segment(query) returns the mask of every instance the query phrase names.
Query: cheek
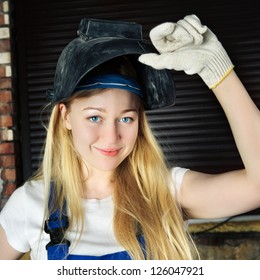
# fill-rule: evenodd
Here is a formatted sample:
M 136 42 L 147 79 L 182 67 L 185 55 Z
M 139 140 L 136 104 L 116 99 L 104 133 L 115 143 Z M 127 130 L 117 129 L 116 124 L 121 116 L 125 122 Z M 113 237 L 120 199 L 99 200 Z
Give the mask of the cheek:
M 136 142 L 138 135 L 138 126 L 136 127 L 132 130 L 128 131 L 125 135 L 125 139 L 127 140 L 129 146 L 131 146 L 133 148 Z
M 95 142 L 98 138 L 98 134 L 97 130 L 86 126 L 86 123 L 82 123 L 78 122 L 72 126 L 72 131 L 71 129 L 73 141 L 75 147 L 78 147 L 87 146 Z

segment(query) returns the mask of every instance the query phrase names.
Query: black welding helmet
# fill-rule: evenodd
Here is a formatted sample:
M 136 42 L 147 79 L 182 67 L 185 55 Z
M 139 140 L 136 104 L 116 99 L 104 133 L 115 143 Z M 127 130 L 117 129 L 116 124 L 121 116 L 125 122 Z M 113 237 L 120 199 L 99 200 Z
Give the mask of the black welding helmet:
M 174 105 L 175 99 L 175 87 L 172 75 L 169 70 L 157 70 L 149 66 L 143 64 L 138 61 L 138 57 L 142 54 L 153 52 L 157 52 L 153 46 L 142 38 L 142 29 L 141 25 L 131 22 L 127 22 L 100 20 L 83 18 L 80 23 L 78 31 L 78 37 L 70 42 L 63 50 L 58 60 L 54 81 L 54 85 L 53 89 L 47 91 L 48 99 L 54 104 L 68 99 L 75 91 L 75 89 L 83 77 L 85 78 L 94 68 L 114 58 L 125 56 L 130 60 L 136 71 L 139 83 L 142 89 L 144 97 L 144 105 L 146 110 L 151 110 Z

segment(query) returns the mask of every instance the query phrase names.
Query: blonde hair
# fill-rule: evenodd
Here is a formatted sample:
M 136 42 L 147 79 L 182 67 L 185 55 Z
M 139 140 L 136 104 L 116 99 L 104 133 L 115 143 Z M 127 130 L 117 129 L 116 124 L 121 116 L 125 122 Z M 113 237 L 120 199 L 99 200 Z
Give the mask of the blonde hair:
M 132 152 L 126 160 L 117 168 L 115 176 L 116 179 L 114 192 L 115 204 L 115 215 L 114 224 L 116 236 L 119 241 L 134 259 L 155 259 L 159 260 L 176 259 L 193 259 L 191 247 L 192 242 L 187 232 L 185 231 L 181 208 L 175 198 L 169 186 L 172 184 L 169 170 L 165 162 L 164 156 L 151 131 L 143 110 L 140 114 L 140 124 L 139 135 L 135 146 Z M 136 237 L 139 234 L 144 236 L 145 242 L 145 256 Z
M 126 249 L 133 259 L 150 259 L 165 260 L 169 259 L 184 260 L 193 258 L 193 243 L 185 229 L 182 210 L 170 188 L 172 184 L 169 170 L 165 162 L 163 153 L 154 137 L 147 120 L 144 110 L 140 105 L 139 120 L 139 133 L 133 151 L 115 170 L 113 179 L 114 217 L 114 232 L 119 243 Z M 69 214 L 70 227 L 76 227 L 79 233 L 79 239 L 83 229 L 85 214 L 82 207 L 83 189 L 83 176 L 81 171 L 82 165 L 81 157 L 74 148 L 71 133 L 63 124 L 58 104 L 53 107 L 49 122 L 42 164 L 34 178 L 44 180 L 48 199 L 50 192 L 50 182 L 54 184 L 52 209 L 48 209 L 48 202 L 46 198 L 46 207 L 45 216 L 57 209 L 61 209 L 66 200 Z M 82 94 L 76 94 L 65 103 L 67 107 L 73 99 L 86 96 L 86 92 Z M 143 236 L 145 241 L 145 253 L 139 242 L 138 236 Z

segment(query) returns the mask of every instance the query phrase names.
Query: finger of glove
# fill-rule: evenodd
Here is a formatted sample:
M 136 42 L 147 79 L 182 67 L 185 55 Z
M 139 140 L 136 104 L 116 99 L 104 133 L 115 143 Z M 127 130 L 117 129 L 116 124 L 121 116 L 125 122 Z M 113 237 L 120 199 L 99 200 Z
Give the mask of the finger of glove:
M 203 40 L 203 36 L 188 22 L 184 20 L 179 20 L 177 23 L 185 29 L 186 29 L 189 34 L 193 37 L 193 41 L 195 45 L 199 45 L 202 44 Z
M 172 43 L 170 37 L 168 38 L 166 37 L 171 36 L 169 35 L 173 33 L 176 24 L 168 22 L 167 22 L 154 27 L 150 32 L 150 38 L 152 42 L 155 47 L 160 53 L 169 51 L 171 43 Z
M 151 30 L 149 35 L 153 43 L 154 42 L 159 41 L 163 39 L 169 35 L 174 31 L 176 25 L 175 23 L 167 22 L 166 22 L 159 25 L 158 25 Z
M 215 34 L 206 26 L 201 24 L 201 22 L 199 18 L 195 15 L 188 15 L 190 16 L 186 16 L 184 19 L 190 23 L 192 25 L 193 25 L 196 30 L 198 30 L 199 33 L 203 34 L 203 42 L 208 41 L 218 41 L 218 40 Z
M 187 67 L 185 66 L 185 62 L 182 55 L 177 54 L 173 52 L 173 53 L 162 54 L 160 55 L 152 53 L 146 54 L 144 54 L 139 57 L 139 61 L 142 63 L 152 67 L 158 70 L 164 69 L 175 70 L 187 70 Z
M 186 29 L 173 23 L 165 23 L 152 30 L 150 33 L 150 37 L 153 44 L 160 53 L 172 52 L 180 48 L 189 44 L 193 41 L 193 37 L 188 33 Z
M 144 54 L 140 56 L 139 56 L 138 60 L 142 63 L 146 65 L 150 66 L 158 70 L 160 70 L 166 68 L 165 66 L 160 63 L 159 64 L 161 55 L 159 55 L 154 53 L 150 53 L 148 54 Z
M 207 26 L 201 24 L 201 22 L 199 18 L 195 15 L 187 15 L 189 16 L 185 16 L 184 19 L 185 20 L 191 24 L 200 34 L 204 34 L 207 30 L 208 29 Z
M 202 26 L 199 20 L 193 17 L 186 17 L 183 19 L 178 21 L 177 24 L 181 26 L 186 29 L 189 34 L 193 37 L 194 43 L 195 45 L 199 45 L 203 43 L 203 34 L 206 32 L 207 28 L 206 26 Z

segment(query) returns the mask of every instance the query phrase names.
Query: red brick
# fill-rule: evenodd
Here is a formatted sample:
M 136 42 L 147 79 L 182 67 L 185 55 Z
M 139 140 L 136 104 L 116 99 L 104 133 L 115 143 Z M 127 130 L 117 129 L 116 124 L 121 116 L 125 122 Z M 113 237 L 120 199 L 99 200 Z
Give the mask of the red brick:
M 0 116 L 1 114 L 4 115 L 12 114 L 13 110 L 12 109 L 12 104 L 8 103 L 0 103 Z
M 0 155 L 0 166 L 4 168 L 14 168 L 15 166 L 15 159 L 14 155 Z
M 12 73 L 11 65 L 1 65 L 0 63 L 0 79 L 4 78 L 9 77 L 13 74 Z
M 14 144 L 12 143 L 0 143 L 0 155 L 14 154 Z
M 13 120 L 11 116 L 5 116 L 1 115 L 3 116 L 0 115 L 0 127 L 11 127 L 13 124 Z
M 1 78 L 0 83 L 0 89 L 10 89 L 12 85 L 11 80 L 11 78 Z
M 0 14 L 0 25 L 4 25 L 5 23 L 4 15 L 2 14 Z
M 5 168 L 7 169 L 3 169 L 1 173 L 1 176 L 4 181 L 8 181 L 15 182 L 16 178 L 16 170 L 13 168 Z
M 9 182 L 4 184 L 4 188 L 2 194 L 2 196 L 7 197 L 9 197 L 14 191 L 17 187 L 18 186 L 14 183 Z
M 0 64 L 0 78 L 3 77 L 7 76 L 6 75 L 5 66 L 1 66 Z
M 0 83 L 0 90 L 3 89 L 11 89 L 11 79 L 9 78 L 1 78 Z
M 0 52 L 5 52 L 10 51 L 10 39 L 6 38 L 8 39 L 1 39 L 0 42 Z
M 5 103 L 12 102 L 12 95 L 11 91 L 5 90 L 0 90 L 0 103 Z

